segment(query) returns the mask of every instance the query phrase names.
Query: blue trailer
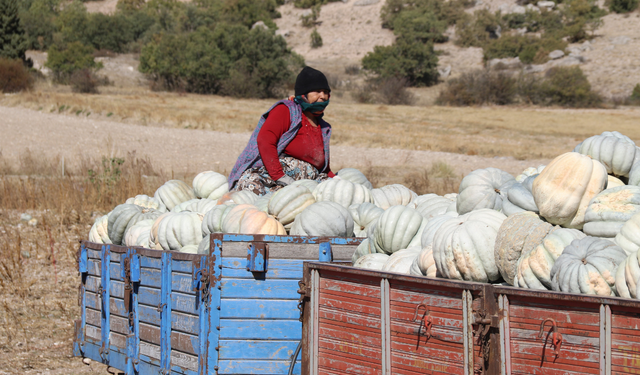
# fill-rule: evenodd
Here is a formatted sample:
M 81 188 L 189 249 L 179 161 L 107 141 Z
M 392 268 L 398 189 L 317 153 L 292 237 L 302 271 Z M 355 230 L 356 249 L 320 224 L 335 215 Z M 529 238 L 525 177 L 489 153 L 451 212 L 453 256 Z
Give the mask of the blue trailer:
M 78 259 L 81 282 L 79 289 L 79 304 L 81 308 L 81 319 L 75 322 L 74 355 L 101 362 L 129 374 L 289 374 L 291 363 L 297 361 L 292 373 L 300 374 L 300 355 L 294 357 L 302 336 L 299 284 L 303 277 L 303 261 L 348 261 L 362 239 L 255 235 L 210 234 L 210 254 L 202 255 L 82 242 L 79 250 Z

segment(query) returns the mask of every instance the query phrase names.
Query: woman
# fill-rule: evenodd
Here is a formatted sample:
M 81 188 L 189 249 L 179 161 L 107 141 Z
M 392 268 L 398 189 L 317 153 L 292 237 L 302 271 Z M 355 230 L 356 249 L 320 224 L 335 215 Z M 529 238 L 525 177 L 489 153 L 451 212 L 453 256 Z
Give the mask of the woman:
M 331 89 L 323 72 L 305 66 L 297 77 L 295 85 L 295 97 L 277 102 L 262 116 L 246 147 L 239 157 L 229 177 L 229 189 L 234 190 L 250 190 L 259 195 L 263 195 L 277 190 L 298 180 L 307 179 L 320 181 L 335 177 L 329 166 L 329 141 L 332 127 L 323 119 L 324 110 L 329 103 Z

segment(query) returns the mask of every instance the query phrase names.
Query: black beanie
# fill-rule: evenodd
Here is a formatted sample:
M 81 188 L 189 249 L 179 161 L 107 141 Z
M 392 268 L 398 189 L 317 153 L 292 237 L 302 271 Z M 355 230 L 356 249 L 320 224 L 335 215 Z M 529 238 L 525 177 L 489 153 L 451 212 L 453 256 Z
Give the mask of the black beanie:
M 321 72 L 306 65 L 299 74 L 296 79 L 295 86 L 295 96 L 304 95 L 311 91 L 322 89 L 326 89 L 330 92 L 331 90 L 328 83 L 326 76 Z

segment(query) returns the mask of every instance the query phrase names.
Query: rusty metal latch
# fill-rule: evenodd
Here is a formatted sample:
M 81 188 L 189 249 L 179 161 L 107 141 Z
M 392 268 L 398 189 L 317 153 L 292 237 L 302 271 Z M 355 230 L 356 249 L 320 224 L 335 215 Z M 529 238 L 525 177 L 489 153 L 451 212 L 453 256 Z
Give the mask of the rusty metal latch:
M 420 321 L 420 325 L 418 329 L 418 337 L 421 337 L 423 327 L 425 331 L 425 335 L 427 342 L 432 336 L 431 330 L 433 322 L 432 318 L 426 305 L 423 303 L 418 305 L 417 304 L 412 321 L 417 321 L 418 313 L 421 307 L 424 307 L 424 312 Z
M 309 299 L 311 294 L 310 288 L 308 287 L 304 281 L 300 281 L 298 282 L 299 288 L 296 293 L 300 294 L 300 295 L 298 303 L 298 309 L 300 310 L 300 314 L 299 321 L 303 322 L 304 307 L 307 299 Z
M 133 289 L 131 279 L 131 269 L 130 258 L 128 257 L 124 259 L 124 306 L 127 311 L 131 311 L 131 297 Z
M 552 326 L 552 331 L 549 333 L 553 333 L 552 338 L 552 344 L 554 348 L 554 353 L 557 358 L 560 353 L 562 342 L 563 341 L 562 334 L 558 332 L 558 328 L 557 324 L 555 320 L 551 318 L 546 318 L 541 324 L 540 329 L 539 338 L 543 338 L 544 328 L 547 321 L 551 322 Z M 546 344 L 546 339 L 545 342 Z

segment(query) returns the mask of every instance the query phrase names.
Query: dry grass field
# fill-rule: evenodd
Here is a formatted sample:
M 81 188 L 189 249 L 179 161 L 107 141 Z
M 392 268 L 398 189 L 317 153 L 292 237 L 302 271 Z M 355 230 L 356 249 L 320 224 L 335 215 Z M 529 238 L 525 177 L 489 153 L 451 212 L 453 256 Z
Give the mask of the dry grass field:
M 156 188 L 172 175 L 154 167 L 154 161 L 143 156 L 127 155 L 121 165 L 110 157 L 67 161 L 75 167 L 66 170 L 64 178 L 58 175 L 60 160 L 45 154 L 26 150 L 18 159 L 4 159 L 0 152 L 0 374 L 106 374 L 106 367 L 96 363 L 86 366 L 80 359 L 71 357 L 72 321 L 78 318 L 76 255 L 78 240 L 86 238 L 93 220 L 135 194 L 153 194 Z M 334 126 L 332 145 L 345 147 L 443 151 L 480 157 L 509 156 L 519 160 L 550 159 L 572 148 L 582 139 L 605 130 L 617 130 L 640 141 L 640 110 L 574 110 L 507 107 L 470 108 L 386 106 L 354 104 L 347 100 L 348 93 L 336 93 L 326 117 Z M 98 96 L 73 94 L 62 89 L 44 87 L 32 92 L 0 96 L 0 106 L 22 107 L 74 117 L 80 116 L 113 120 L 130 124 L 157 127 L 202 129 L 244 134 L 252 130 L 259 115 L 272 104 L 272 100 L 243 100 L 213 96 L 152 92 L 145 89 L 129 89 L 103 88 Z M 456 191 L 461 177 L 446 161 L 412 162 L 403 167 L 373 164 L 362 169 L 376 186 L 397 182 L 405 184 L 420 193 L 435 192 L 440 194 Z M 29 214 L 37 222 L 21 220 L 21 214 Z M 197 171 L 180 176 L 189 182 Z M 350 166 L 343 159 L 340 166 Z

